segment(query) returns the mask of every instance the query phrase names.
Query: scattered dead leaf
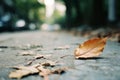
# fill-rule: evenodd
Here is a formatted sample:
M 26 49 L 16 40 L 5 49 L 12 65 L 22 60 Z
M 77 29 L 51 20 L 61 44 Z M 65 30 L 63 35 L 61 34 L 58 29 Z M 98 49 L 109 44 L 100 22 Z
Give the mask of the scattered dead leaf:
M 9 74 L 9 78 L 15 78 L 19 79 L 23 77 L 24 76 L 26 76 L 30 74 L 30 71 L 26 70 L 18 70 L 14 71 Z
M 42 62 L 42 66 L 49 66 L 54 67 L 56 64 L 57 63 L 49 60 L 47 61 L 43 63 Z
M 11 67 L 18 70 L 12 72 L 9 74 L 9 78 L 19 78 L 17 79 L 24 77 L 24 76 L 28 76 L 30 74 L 40 73 L 38 74 L 44 77 L 44 80 L 48 80 L 48 75 L 52 73 L 51 72 L 49 69 L 47 69 L 43 67 L 50 66 L 55 66 L 55 63 L 51 61 L 47 61 L 40 64 L 36 64 L 31 66 L 17 66 Z
M 59 68 L 52 70 L 52 72 L 50 73 L 57 74 L 61 74 L 65 72 L 65 71 L 69 69 L 66 67 L 61 67 L 63 68 Z
M 75 58 L 78 58 L 76 59 L 81 58 L 85 58 L 96 57 L 100 55 L 100 54 L 103 50 L 107 40 L 107 36 L 106 38 L 97 38 L 91 39 L 87 41 L 80 45 L 79 46 L 76 50 L 75 48 L 74 56 L 75 54 Z
M 61 68 L 55 69 L 53 71 L 53 67 L 56 66 L 56 62 L 54 61 L 47 60 L 47 61 L 37 64 L 33 65 L 31 65 L 33 62 L 34 61 L 37 59 L 46 58 L 50 57 L 52 55 L 48 55 L 34 54 L 34 55 L 31 53 L 29 53 L 25 51 L 25 53 L 24 51 L 21 55 L 25 56 L 29 55 L 33 55 L 33 59 L 31 59 L 27 64 L 29 65 L 23 66 L 24 65 L 20 66 L 15 66 L 11 67 L 17 70 L 10 72 L 9 77 L 10 78 L 15 78 L 19 79 L 25 76 L 30 76 L 28 75 L 33 74 L 40 73 L 38 74 L 44 78 L 44 80 L 49 80 L 48 75 L 53 74 L 62 74 L 66 69 L 65 68 Z
M 51 74 L 51 71 L 48 69 L 43 68 L 43 66 L 40 66 L 36 68 L 39 70 L 39 75 L 45 78 L 43 79 L 45 80 L 49 80 L 48 77 L 49 74 Z
M 39 75 L 44 77 L 44 80 L 49 80 L 48 77 L 48 75 L 53 74 L 61 74 L 65 72 L 68 68 L 66 67 L 58 68 L 53 70 L 47 69 L 42 66 L 40 66 L 36 68 L 40 71 L 39 74 Z
M 14 71 L 9 74 L 9 78 L 18 78 L 18 79 L 28 75 L 30 74 L 34 74 L 39 72 L 39 70 L 34 67 L 36 66 L 14 66 L 13 68 L 14 68 L 18 70 Z
M 33 74 L 40 73 L 38 74 L 44 78 L 44 80 L 49 80 L 48 77 L 48 75 L 53 74 L 61 74 L 67 70 L 69 68 L 65 67 L 54 69 L 49 69 L 45 66 L 48 66 L 49 63 L 49 66 L 53 65 L 51 66 L 55 65 L 55 63 L 51 61 L 47 61 L 49 62 L 45 62 L 41 64 L 37 64 L 30 66 L 15 66 L 11 68 L 17 69 L 17 70 L 10 72 L 9 77 L 10 78 L 15 78 L 19 79 L 25 76 L 27 76 L 31 74 Z

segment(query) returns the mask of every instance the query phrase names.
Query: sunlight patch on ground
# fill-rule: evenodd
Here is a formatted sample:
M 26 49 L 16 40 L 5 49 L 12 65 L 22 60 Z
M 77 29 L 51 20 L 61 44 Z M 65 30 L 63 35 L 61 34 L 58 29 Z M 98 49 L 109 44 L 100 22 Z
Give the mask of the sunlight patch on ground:
M 61 29 L 60 25 L 58 24 L 51 25 L 49 24 L 46 23 L 42 24 L 40 29 L 44 31 L 57 31 Z

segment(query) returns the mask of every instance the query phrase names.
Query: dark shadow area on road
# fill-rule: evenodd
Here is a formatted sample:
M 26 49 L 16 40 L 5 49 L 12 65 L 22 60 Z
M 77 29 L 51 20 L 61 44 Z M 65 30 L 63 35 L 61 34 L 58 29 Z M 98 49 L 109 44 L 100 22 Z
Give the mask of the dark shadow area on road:
M 89 58 L 80 58 L 77 60 L 94 60 L 103 59 L 107 59 L 104 57 L 91 57 Z

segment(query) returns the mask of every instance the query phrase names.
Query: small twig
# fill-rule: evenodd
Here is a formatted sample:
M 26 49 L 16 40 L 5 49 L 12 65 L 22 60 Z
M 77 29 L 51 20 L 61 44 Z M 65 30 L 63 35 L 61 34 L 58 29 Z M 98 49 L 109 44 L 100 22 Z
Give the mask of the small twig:
M 33 59 L 27 62 L 26 66 L 27 64 L 27 66 L 32 64 L 36 59 L 36 58 Z
M 74 56 L 72 55 L 65 55 L 60 57 L 61 58 L 63 58 L 69 56 Z

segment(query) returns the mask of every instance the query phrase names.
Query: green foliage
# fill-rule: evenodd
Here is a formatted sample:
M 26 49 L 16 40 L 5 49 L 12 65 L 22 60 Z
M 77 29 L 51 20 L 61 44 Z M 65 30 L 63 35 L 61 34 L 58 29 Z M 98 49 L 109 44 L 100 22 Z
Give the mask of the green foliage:
M 36 0 L 14 0 L 14 4 L 16 11 L 19 17 L 20 16 L 22 18 L 24 18 L 31 21 L 41 20 L 39 16 L 42 15 L 44 14 L 40 14 L 39 11 L 39 10 L 44 8 L 45 7 L 44 4 L 37 3 L 39 2 Z

